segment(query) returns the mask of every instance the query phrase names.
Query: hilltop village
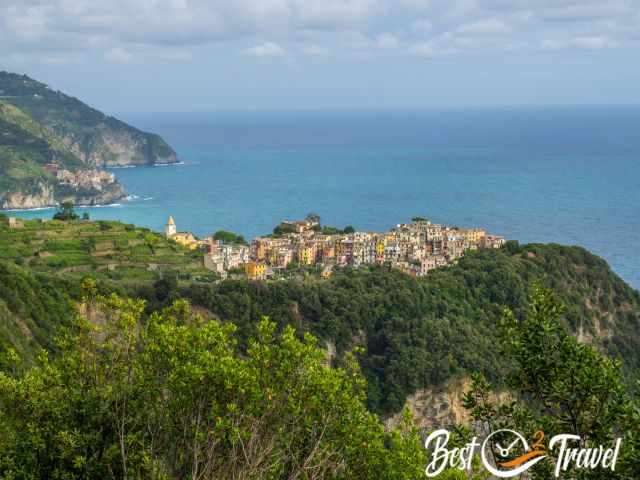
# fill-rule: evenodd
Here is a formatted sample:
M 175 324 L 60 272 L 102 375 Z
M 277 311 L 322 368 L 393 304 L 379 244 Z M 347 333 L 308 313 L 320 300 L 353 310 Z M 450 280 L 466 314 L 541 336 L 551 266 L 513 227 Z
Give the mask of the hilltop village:
M 331 227 L 321 226 L 319 216 L 312 214 L 302 221 L 284 221 L 276 227 L 271 235 L 255 238 L 248 245 L 242 237 L 228 232 L 221 232 L 200 241 L 191 232 L 178 232 L 173 218 L 169 217 L 165 230 L 166 237 L 192 250 L 200 249 L 204 251 L 204 267 L 226 279 L 230 273 L 244 273 L 249 279 L 260 280 L 277 277 L 288 269 L 315 268 L 324 277 L 330 276 L 334 267 L 373 265 L 388 265 L 416 277 L 424 276 L 434 269 L 453 264 L 468 251 L 484 248 L 500 248 L 505 242 L 504 237 L 489 234 L 482 228 L 465 229 L 432 223 L 425 218 L 417 217 L 407 224 L 400 224 L 385 233 L 355 231 L 351 226 L 341 230 Z

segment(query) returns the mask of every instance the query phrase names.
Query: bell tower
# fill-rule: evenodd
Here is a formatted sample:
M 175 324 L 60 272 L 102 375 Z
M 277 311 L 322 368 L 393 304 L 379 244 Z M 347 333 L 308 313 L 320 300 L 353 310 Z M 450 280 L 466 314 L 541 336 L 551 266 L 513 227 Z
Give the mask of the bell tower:
M 165 236 L 167 237 L 171 237 L 175 235 L 176 233 L 176 226 L 174 220 L 172 216 L 170 216 L 165 227 Z

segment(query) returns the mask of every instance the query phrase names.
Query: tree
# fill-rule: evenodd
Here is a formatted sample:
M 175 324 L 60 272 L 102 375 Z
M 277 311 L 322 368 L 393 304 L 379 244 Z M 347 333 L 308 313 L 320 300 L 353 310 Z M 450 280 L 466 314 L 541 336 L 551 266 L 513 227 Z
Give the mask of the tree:
M 325 353 L 310 334 L 300 338 L 290 326 L 278 334 L 274 323 L 263 318 L 244 352 L 238 351 L 234 326 L 193 316 L 186 301 L 176 302 L 172 307 L 143 319 L 144 302 L 112 296 L 95 298 L 94 303 L 101 313 L 98 325 L 79 317 L 72 330 L 60 338 L 60 355 L 51 359 L 41 354 L 38 365 L 19 377 L 0 372 L 0 477 L 20 479 L 142 478 L 155 479 L 280 479 L 284 478 L 419 479 L 426 460 L 418 433 L 407 414 L 399 428 L 386 433 L 379 419 L 364 408 L 364 383 L 353 356 L 340 368 L 328 367 Z
M 110 223 L 102 220 L 98 222 L 98 224 L 100 231 L 107 231 L 111 229 L 112 229 L 112 227 Z
M 96 241 L 94 237 L 91 237 L 81 240 L 81 248 L 88 253 L 92 253 L 96 248 Z
M 76 220 L 80 217 L 76 213 L 74 209 L 74 203 L 66 201 L 62 203 L 53 217 L 54 220 L 69 221 Z
M 518 323 L 511 311 L 505 310 L 501 326 L 501 335 L 504 352 L 514 365 L 506 383 L 517 396 L 517 402 L 500 403 L 492 400 L 490 384 L 480 375 L 474 376 L 471 390 L 465 395 L 464 402 L 475 420 L 484 426 L 485 433 L 502 428 L 513 428 L 527 434 L 531 438 L 536 430 L 543 430 L 548 438 L 561 433 L 579 435 L 582 447 L 614 443 L 614 438 L 620 435 L 627 436 L 623 443 L 631 445 L 623 454 L 620 468 L 616 472 L 584 471 L 570 473 L 581 478 L 635 478 L 640 472 L 640 465 L 637 461 L 638 441 L 637 405 L 628 395 L 621 375 L 619 362 L 606 357 L 591 346 L 583 344 L 564 330 L 560 321 L 566 307 L 548 290 L 535 285 L 526 319 Z M 549 464 L 541 464 L 535 468 L 535 478 L 552 478 Z
M 312 213 L 307 214 L 306 219 L 308 221 L 315 223 L 320 224 L 321 220 L 321 216 L 316 213 L 310 212 Z
M 346 234 L 351 234 L 355 232 L 355 228 L 353 226 L 349 225 L 343 229 L 343 233 Z
M 243 236 L 234 233 L 229 231 L 220 230 L 215 232 L 213 236 L 214 239 L 223 242 L 221 243 L 231 244 L 238 243 L 243 244 L 247 244 Z
M 88 212 L 84 212 L 82 215 L 82 219 L 86 221 L 90 220 L 90 216 Z
M 163 274 L 162 278 L 156 281 L 153 286 L 156 298 L 161 304 L 174 299 L 177 295 L 178 285 L 178 281 L 176 272 L 167 271 Z

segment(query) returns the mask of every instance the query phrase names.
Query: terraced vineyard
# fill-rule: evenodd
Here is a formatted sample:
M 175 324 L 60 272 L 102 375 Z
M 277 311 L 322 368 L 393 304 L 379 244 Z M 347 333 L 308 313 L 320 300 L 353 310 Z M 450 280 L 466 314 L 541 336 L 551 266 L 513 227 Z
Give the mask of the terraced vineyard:
M 19 228 L 10 228 L 5 217 L 0 222 L 0 259 L 31 267 L 35 272 L 48 272 L 63 276 L 80 277 L 90 274 L 95 278 L 137 283 L 156 280 L 167 270 L 177 271 L 179 279 L 206 282 L 214 281 L 215 277 L 202 266 L 202 253 L 190 251 L 148 229 L 113 221 L 79 221 L 71 222 L 32 220 L 24 221 Z

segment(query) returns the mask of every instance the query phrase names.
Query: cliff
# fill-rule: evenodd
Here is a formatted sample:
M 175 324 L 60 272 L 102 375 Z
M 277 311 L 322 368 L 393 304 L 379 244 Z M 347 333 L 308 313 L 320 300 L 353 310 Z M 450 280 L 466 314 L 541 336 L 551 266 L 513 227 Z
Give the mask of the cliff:
M 177 156 L 174 150 L 158 135 L 142 131 L 90 107 L 81 101 L 58 91 L 54 91 L 44 84 L 25 76 L 6 72 L 0 72 L 0 99 L 20 109 L 54 135 L 77 157 L 85 164 L 91 166 L 111 166 L 157 164 L 168 164 L 177 162 Z
M 48 207 L 65 202 L 70 202 L 76 205 L 102 205 L 115 203 L 124 200 L 126 197 L 122 188 L 113 174 L 100 170 L 79 170 L 75 172 L 65 170 L 59 171 L 56 177 L 56 181 L 40 181 L 31 186 L 29 191 L 22 190 L 7 192 L 4 196 L 0 196 L 0 209 L 28 209 Z
M 62 141 L 18 108 L 0 100 L 0 209 L 15 209 L 38 208 L 52 206 L 65 201 L 70 201 L 76 204 L 104 204 L 117 202 L 125 198 L 124 191 L 113 175 L 102 170 L 88 167 L 66 147 Z
M 76 99 L 50 89 L 45 85 L 27 77 L 0 71 L 0 209 L 17 209 L 47 207 L 66 201 L 81 205 L 114 203 L 125 199 L 124 191 L 113 175 L 100 169 L 106 166 L 176 163 L 176 153 L 157 135 L 143 132 L 112 117 L 107 116 Z

